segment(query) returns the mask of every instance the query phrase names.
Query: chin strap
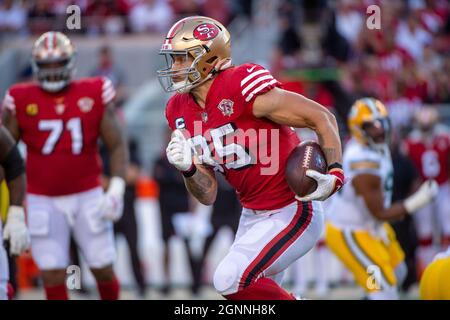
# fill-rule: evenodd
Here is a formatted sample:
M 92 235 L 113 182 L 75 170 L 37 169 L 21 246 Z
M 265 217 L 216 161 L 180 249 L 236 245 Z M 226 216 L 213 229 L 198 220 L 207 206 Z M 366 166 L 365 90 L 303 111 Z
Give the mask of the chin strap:
M 232 65 L 232 60 L 230 57 L 229 59 L 225 59 L 226 62 L 221 65 L 219 69 L 220 71 L 230 68 Z
M 191 86 L 185 87 L 178 90 L 176 90 L 180 93 L 185 93 L 202 84 L 209 80 L 220 71 L 222 71 L 232 67 L 232 61 L 231 57 L 226 59 L 222 59 L 224 60 L 218 62 L 217 65 L 219 65 L 219 68 L 213 67 L 211 71 L 204 79 L 197 83 Z

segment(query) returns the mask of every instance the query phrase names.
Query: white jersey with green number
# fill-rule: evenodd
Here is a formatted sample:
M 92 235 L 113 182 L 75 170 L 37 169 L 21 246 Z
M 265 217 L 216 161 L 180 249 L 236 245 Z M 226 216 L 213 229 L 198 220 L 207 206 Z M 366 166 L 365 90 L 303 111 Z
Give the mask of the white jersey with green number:
M 332 203 L 328 217 L 331 223 L 339 227 L 345 228 L 370 230 L 377 231 L 382 222 L 376 219 L 369 211 L 363 198 L 356 193 L 352 183 L 354 177 L 361 174 L 372 174 L 380 177 L 383 189 L 384 205 L 385 208 L 389 207 L 391 203 L 393 184 L 393 169 L 391 156 L 388 146 L 382 151 L 377 151 L 352 139 L 348 143 L 345 148 L 343 156 L 343 167 L 346 178 L 346 182 L 343 188 L 337 194 L 332 197 Z

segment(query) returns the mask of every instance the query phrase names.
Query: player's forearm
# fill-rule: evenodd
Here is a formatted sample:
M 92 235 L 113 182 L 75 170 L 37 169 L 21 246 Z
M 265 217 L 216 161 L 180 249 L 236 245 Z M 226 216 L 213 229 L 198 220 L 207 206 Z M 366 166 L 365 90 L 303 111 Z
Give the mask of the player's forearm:
M 110 151 L 110 164 L 111 176 L 117 176 L 123 178 L 125 178 L 126 173 L 126 169 L 128 161 L 128 151 L 127 149 L 124 141 L 121 141 L 121 142 L 114 146 Z
M 402 218 L 408 213 L 405 208 L 402 201 L 400 201 L 395 203 L 390 207 L 377 213 L 376 216 L 378 219 L 384 221 L 388 221 L 397 220 Z
M 336 163 L 342 164 L 342 151 L 337 122 L 333 114 L 329 113 L 324 113 L 323 120 L 317 123 L 316 128 L 316 132 L 319 138 L 319 142 L 325 155 L 328 164 L 330 165 Z
M 297 112 L 302 112 L 301 116 L 305 119 L 307 126 L 314 130 L 318 136 L 320 144 L 325 155 L 328 165 L 336 163 L 342 164 L 342 150 L 338 126 L 335 116 L 326 108 L 320 104 L 303 96 L 297 99 L 301 106 L 300 110 L 297 105 Z
M 197 166 L 196 172 L 190 177 L 184 177 L 186 187 L 191 194 L 201 203 L 205 205 L 212 205 L 215 201 L 217 194 L 217 182 L 215 178 L 203 168 L 201 166 Z
M 25 176 L 24 174 L 21 175 L 13 179 L 7 183 L 8 185 L 9 197 L 10 205 L 18 206 L 22 206 L 24 201 L 26 187 Z

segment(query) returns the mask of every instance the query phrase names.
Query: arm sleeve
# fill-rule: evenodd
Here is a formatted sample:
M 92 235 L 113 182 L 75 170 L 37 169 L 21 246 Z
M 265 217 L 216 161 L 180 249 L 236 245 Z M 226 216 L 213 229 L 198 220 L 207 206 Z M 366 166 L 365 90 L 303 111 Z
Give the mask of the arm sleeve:
M 114 99 L 116 95 L 116 91 L 110 79 L 109 79 L 105 77 L 103 78 L 102 89 L 102 101 L 105 106 L 109 104 Z

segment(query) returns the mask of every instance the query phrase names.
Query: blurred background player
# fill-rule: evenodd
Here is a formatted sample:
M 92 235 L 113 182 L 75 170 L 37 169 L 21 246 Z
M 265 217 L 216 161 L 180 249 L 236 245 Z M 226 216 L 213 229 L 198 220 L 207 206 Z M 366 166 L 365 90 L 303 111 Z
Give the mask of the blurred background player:
M 379 100 L 372 98 L 363 98 L 355 102 L 349 114 L 348 123 L 352 137 L 345 147 L 343 160 L 344 169 L 348 176 L 348 181 L 342 190 L 333 198 L 326 230 L 326 242 L 331 250 L 353 274 L 358 284 L 366 291 L 368 299 L 398 299 L 397 286 L 401 284 L 406 274 L 406 267 L 404 263 L 404 254 L 396 238 L 395 233 L 387 221 L 398 219 L 413 213 L 430 202 L 437 193 L 437 183 L 432 180 L 424 182 L 417 192 L 410 196 L 405 200 L 391 204 L 393 181 L 393 166 L 388 144 L 390 135 L 390 125 L 387 111 L 385 107 Z
M 392 128 L 390 148 L 393 167 L 393 182 L 392 203 L 405 200 L 410 194 L 420 186 L 421 180 L 418 172 L 414 164 L 410 158 L 402 152 L 401 143 L 402 142 L 400 132 Z M 396 234 L 399 243 L 405 254 L 405 263 L 408 271 L 405 279 L 401 285 L 402 291 L 407 292 L 417 282 L 416 259 L 416 251 L 418 243 L 417 234 L 414 222 L 414 216 L 407 215 L 402 219 L 390 222 Z
M 192 252 L 189 240 L 188 232 L 181 227 L 177 229 L 174 224 L 176 217 L 180 218 L 185 221 L 192 217 L 194 204 L 187 191 L 182 176 L 176 171 L 174 171 L 172 166 L 169 162 L 165 153 L 161 153 L 160 157 L 155 161 L 153 176 L 158 185 L 159 189 L 158 201 L 159 205 L 163 246 L 163 259 L 164 281 L 161 291 L 164 295 L 168 295 L 171 290 L 170 268 L 171 264 L 170 255 L 170 241 L 172 237 L 177 236 L 183 240 L 188 258 L 192 279 L 190 290 L 193 295 L 197 295 L 200 285 L 200 275 L 201 260 Z M 170 141 L 171 130 L 167 129 L 166 134 L 166 141 Z
M 404 143 L 404 147 L 407 154 L 412 160 L 420 174 L 421 180 L 434 179 L 439 183 L 439 194 L 433 202 L 418 211 L 414 216 L 419 240 L 418 254 L 418 271 L 420 276 L 424 269 L 431 261 L 437 252 L 450 245 L 450 141 L 450 132 L 447 126 L 439 123 L 439 114 L 435 107 L 425 106 L 417 111 L 414 116 L 416 127 L 410 134 Z
M 8 246 L 11 255 L 10 259 L 14 259 L 30 246 L 30 236 L 25 221 L 25 212 L 23 206 L 25 195 L 25 172 L 24 163 L 14 140 L 6 129 L 0 124 L 0 218 L 0 254 L 0 300 L 6 300 L 12 297 L 11 286 L 8 286 L 9 271 L 8 268 L 8 258 L 7 253 L 3 245 L 3 239 Z M 5 224 L 2 223 L 6 220 Z
M 114 223 L 114 230 L 116 235 L 120 234 L 124 236 L 129 250 L 131 266 L 137 287 L 137 293 L 139 297 L 144 298 L 146 293 L 146 286 L 144 274 L 142 266 L 142 260 L 139 255 L 138 244 L 139 235 L 137 226 L 135 205 L 136 197 L 136 186 L 140 173 L 140 161 L 136 142 L 132 139 L 128 139 L 128 143 L 129 161 L 127 165 L 125 177 L 126 185 L 124 197 L 123 213 L 119 220 Z M 101 144 L 100 149 L 103 165 L 103 170 L 102 183 L 106 191 L 111 178 L 110 163 L 110 159 L 108 150 L 105 144 Z
M 66 268 L 69 262 L 69 239 L 72 231 L 80 249 L 96 280 L 101 299 L 119 299 L 119 285 L 113 270 L 115 256 L 114 239 L 112 222 L 121 218 L 125 188 L 124 178 L 128 154 L 122 133 L 114 114 L 113 103 L 115 92 L 112 83 L 106 78 L 93 78 L 71 81 L 75 60 L 75 51 L 70 39 L 60 32 L 47 32 L 37 39 L 32 49 L 32 64 L 38 82 L 25 83 L 12 86 L 8 91 L 4 100 L 3 123 L 17 142 L 20 138 L 27 146 L 27 205 L 33 257 L 41 271 L 47 299 L 68 299 L 65 283 Z M 97 142 L 100 136 L 106 145 L 111 155 L 111 180 L 105 194 L 100 184 L 101 165 Z
M 99 49 L 97 66 L 90 72 L 90 77 L 105 77 L 109 79 L 112 83 L 116 91 L 115 103 L 118 108 L 120 108 L 123 106 L 124 100 L 126 100 L 125 76 L 123 70 L 117 64 L 113 57 L 112 49 L 108 45 L 104 45 Z
M 293 296 L 280 286 L 285 269 L 314 246 L 322 231 L 323 221 L 321 203 L 312 200 L 325 200 L 337 191 L 343 184 L 343 173 L 341 163 L 341 144 L 335 117 L 323 106 L 300 95 L 279 88 L 281 84 L 262 66 L 251 63 L 235 66 L 231 65 L 231 36 L 227 29 L 216 20 L 206 17 L 192 16 L 179 21 L 171 27 L 159 52 L 166 57 L 167 67 L 158 71 L 158 77 L 165 91 L 178 91 L 168 102 L 165 112 L 169 127 L 174 131 L 166 151 L 169 162 L 182 173 L 187 189 L 201 204 L 210 205 L 215 202 L 217 194 L 217 182 L 214 171 L 220 171 L 236 190 L 243 208 L 236 237 L 228 253 L 216 269 L 214 276 L 214 286 L 218 293 L 230 300 L 267 299 L 294 300 Z M 313 193 L 299 199 L 290 189 L 284 177 L 285 165 L 289 154 L 300 142 L 291 127 L 311 127 L 318 135 L 329 166 L 325 175 L 310 169 L 306 174 L 317 181 L 318 187 Z M 255 151 L 269 146 L 273 148 L 264 156 Z M 268 155 L 276 168 L 267 167 L 263 162 Z M 242 136 L 250 132 L 257 132 L 259 136 L 248 139 Z M 237 134 L 239 143 L 227 138 Z M 261 132 L 265 132 L 267 136 L 261 138 Z

